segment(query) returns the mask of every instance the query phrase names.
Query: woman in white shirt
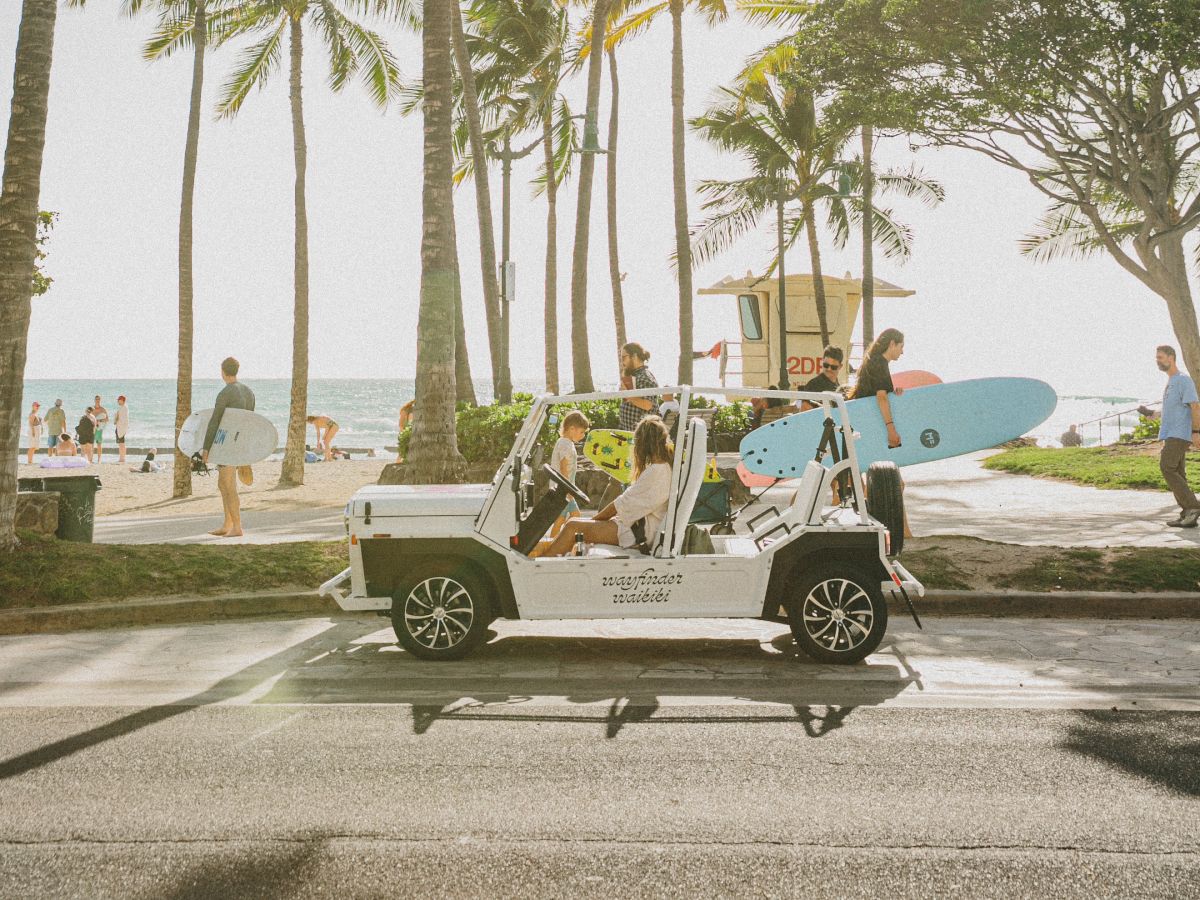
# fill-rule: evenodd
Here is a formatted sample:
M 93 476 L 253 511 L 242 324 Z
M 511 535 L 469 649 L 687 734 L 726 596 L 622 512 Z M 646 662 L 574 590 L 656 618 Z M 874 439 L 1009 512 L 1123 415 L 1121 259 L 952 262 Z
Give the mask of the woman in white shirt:
M 669 501 L 673 452 L 666 427 L 658 416 L 646 416 L 638 425 L 634 435 L 632 482 L 628 489 L 591 519 L 585 518 L 571 519 L 544 551 L 535 556 L 563 556 L 572 551 L 576 535 L 581 533 L 586 543 L 647 550 L 656 537 L 666 513 Z

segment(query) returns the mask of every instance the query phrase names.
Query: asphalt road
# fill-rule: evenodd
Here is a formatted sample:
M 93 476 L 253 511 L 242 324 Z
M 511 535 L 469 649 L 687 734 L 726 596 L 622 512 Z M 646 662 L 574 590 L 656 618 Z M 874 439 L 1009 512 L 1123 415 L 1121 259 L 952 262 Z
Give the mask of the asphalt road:
M 377 620 L 309 619 L 0 639 L 0 896 L 223 897 L 346 896 L 1200 896 L 1200 624 L 935 620 L 924 636 L 899 623 L 867 665 L 842 669 L 814 665 L 788 652 L 777 628 L 761 623 L 511 624 L 473 660 L 442 667 L 419 663 L 394 648 Z

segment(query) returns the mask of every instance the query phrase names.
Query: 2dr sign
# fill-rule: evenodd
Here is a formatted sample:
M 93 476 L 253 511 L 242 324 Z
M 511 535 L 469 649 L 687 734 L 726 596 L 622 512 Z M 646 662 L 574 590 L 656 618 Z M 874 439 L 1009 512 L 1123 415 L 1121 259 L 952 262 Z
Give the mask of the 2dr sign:
M 819 369 L 820 357 L 803 357 L 789 356 L 787 360 L 789 374 L 796 375 L 815 375 Z

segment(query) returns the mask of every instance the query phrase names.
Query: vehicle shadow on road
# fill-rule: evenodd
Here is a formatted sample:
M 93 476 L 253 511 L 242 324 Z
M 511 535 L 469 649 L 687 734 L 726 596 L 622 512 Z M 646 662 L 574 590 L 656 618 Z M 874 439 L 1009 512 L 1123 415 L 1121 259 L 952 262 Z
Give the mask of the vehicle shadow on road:
M 1072 727 L 1063 745 L 1067 749 L 1114 767 L 1186 796 L 1200 796 L 1200 716 L 1182 716 L 1177 713 L 1089 710 L 1078 713 L 1081 721 Z
M 858 707 L 880 705 L 920 682 L 920 675 L 889 641 L 866 662 L 853 666 L 818 665 L 798 651 L 788 633 L 765 642 L 751 638 L 683 638 L 508 636 L 485 645 L 461 662 L 422 662 L 399 649 L 382 631 L 346 647 L 286 671 L 258 703 L 390 703 L 411 705 L 413 733 L 424 734 L 438 722 L 505 722 L 517 727 L 528 723 L 587 722 L 596 724 L 607 739 L 632 726 L 690 723 L 742 725 L 796 721 L 808 737 L 818 738 L 839 728 Z M 779 712 L 762 708 L 767 704 L 780 707 Z

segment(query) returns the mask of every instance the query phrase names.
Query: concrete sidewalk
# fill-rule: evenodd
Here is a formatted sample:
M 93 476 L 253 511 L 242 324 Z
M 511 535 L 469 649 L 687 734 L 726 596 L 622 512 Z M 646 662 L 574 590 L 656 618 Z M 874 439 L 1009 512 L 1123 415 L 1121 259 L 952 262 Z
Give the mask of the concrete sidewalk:
M 1006 543 L 1057 546 L 1123 546 L 1200 547 L 1200 529 L 1178 530 L 1164 524 L 1179 512 L 1166 492 L 1100 489 L 982 469 L 982 460 L 995 451 L 984 452 L 904 469 L 906 501 L 913 533 L 920 537 L 945 534 L 970 536 Z M 255 510 L 245 513 L 246 537 L 232 540 L 212 537 L 207 532 L 217 524 L 212 515 L 182 515 L 169 518 L 122 515 L 96 518 L 95 540 L 100 543 L 274 543 L 305 540 L 336 540 L 344 537 L 342 500 L 337 506 L 317 506 L 307 509 Z M 772 489 L 763 500 L 788 497 L 795 486 Z

